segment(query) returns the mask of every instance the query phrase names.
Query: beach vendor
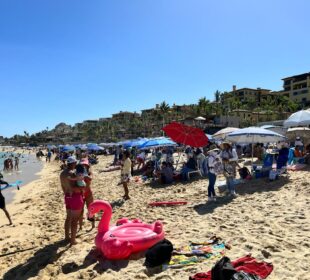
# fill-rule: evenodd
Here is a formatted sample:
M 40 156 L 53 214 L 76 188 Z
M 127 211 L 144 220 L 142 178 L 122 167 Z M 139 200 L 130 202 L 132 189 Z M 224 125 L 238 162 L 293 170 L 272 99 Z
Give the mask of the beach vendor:
M 75 172 L 74 173 L 76 167 L 77 161 L 75 157 L 71 156 L 67 158 L 67 164 L 65 169 L 61 172 L 60 177 L 61 186 L 63 191 L 66 209 L 66 218 L 64 227 L 65 231 L 65 240 L 70 242 L 71 246 L 77 244 L 76 239 L 77 228 L 79 219 L 82 212 L 83 206 L 84 205 L 83 194 L 80 187 L 77 186 L 75 181 L 71 179 L 76 177 Z
M 236 177 L 236 167 L 239 166 L 237 160 L 238 162 L 238 156 L 236 151 L 229 142 L 224 142 L 220 145 L 222 150 L 220 154 L 223 164 L 223 168 L 225 179 L 226 177 L 226 182 L 229 194 L 230 195 L 236 196 L 235 188 L 234 184 L 234 180 Z
M 131 176 L 131 169 L 132 163 L 130 159 L 130 152 L 128 151 L 124 151 L 123 156 L 123 161 L 121 171 L 121 182 L 123 186 L 125 195 L 122 197 L 126 200 L 130 199 L 129 195 L 128 184 L 130 180 Z
M 0 172 L 0 210 L 1 208 L 4 212 L 6 216 L 9 221 L 9 225 L 12 225 L 12 221 L 10 216 L 6 208 L 5 201 L 5 199 L 1 191 L 1 185 L 5 185 L 8 186 L 9 184 L 5 181 L 2 180 L 3 176 Z

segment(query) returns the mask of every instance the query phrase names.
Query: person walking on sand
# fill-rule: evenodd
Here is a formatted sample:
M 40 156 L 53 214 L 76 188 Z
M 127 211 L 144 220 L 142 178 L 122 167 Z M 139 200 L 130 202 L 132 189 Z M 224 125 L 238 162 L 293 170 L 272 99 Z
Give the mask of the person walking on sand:
M 63 191 L 66 209 L 66 217 L 64 226 L 65 232 L 65 240 L 70 242 L 71 246 L 77 244 L 76 239 L 77 228 L 79 219 L 82 212 L 83 207 L 84 203 L 83 199 L 83 195 L 80 187 L 76 186 L 76 181 L 72 180 L 75 176 L 74 172 L 76 167 L 77 162 L 76 158 L 72 156 L 67 159 L 67 165 L 65 169 L 61 172 L 60 177 L 61 186 Z
M 10 185 L 6 182 L 2 180 L 3 177 L 1 173 L 0 174 L 0 210 L 1 208 L 4 212 L 9 221 L 9 225 L 12 225 L 12 221 L 10 216 L 6 208 L 5 201 L 5 199 L 3 195 L 2 194 L 1 189 L 1 185 L 6 185 L 6 186 Z
M 129 180 L 130 182 L 131 173 L 131 169 L 132 163 L 130 159 L 130 155 L 129 151 L 124 151 L 123 156 L 123 162 L 121 172 L 121 182 L 123 185 L 124 191 L 125 193 L 123 197 L 126 200 L 130 199 L 129 195 L 128 184 Z
M 217 177 L 217 175 L 221 173 L 222 171 L 222 163 L 219 157 L 219 152 L 220 150 L 215 146 L 211 146 L 211 148 L 207 153 L 208 178 L 209 178 L 208 193 L 208 201 L 216 201 L 215 185 Z
M 16 155 L 15 157 L 14 168 L 15 170 L 19 170 L 19 159 Z

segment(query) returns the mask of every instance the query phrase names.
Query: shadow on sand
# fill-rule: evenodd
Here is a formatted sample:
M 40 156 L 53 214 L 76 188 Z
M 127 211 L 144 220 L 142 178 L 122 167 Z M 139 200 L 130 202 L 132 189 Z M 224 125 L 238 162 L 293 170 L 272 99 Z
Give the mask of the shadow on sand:
M 131 255 L 129 259 L 123 260 L 108 260 L 103 257 L 102 256 L 101 252 L 100 252 L 96 249 L 92 249 L 86 257 L 81 265 L 76 264 L 75 262 L 71 262 L 63 265 L 62 267 L 62 271 L 64 274 L 68 274 L 76 272 L 80 270 L 83 270 L 94 264 L 96 264 L 93 268 L 98 274 L 102 274 L 109 269 L 117 272 L 127 267 L 129 263 L 130 260 L 137 260 L 143 257 L 144 257 L 145 252 L 141 252 L 136 254 Z
M 22 280 L 37 276 L 39 272 L 43 269 L 49 264 L 57 261 L 61 256 L 69 247 L 66 242 L 62 240 L 55 243 L 46 246 L 42 248 L 35 252 L 33 256 L 27 260 L 24 264 L 20 264 L 6 272 L 3 277 L 4 280 L 10 280 L 15 279 Z M 66 247 L 59 252 L 57 252 L 60 247 Z
M 280 177 L 278 180 L 270 182 L 268 178 L 251 180 L 243 184 L 236 185 L 236 191 L 239 196 L 243 196 L 247 194 L 251 194 L 258 193 L 278 191 L 280 189 L 290 182 L 290 178 L 286 176 L 284 177 Z M 195 205 L 194 209 L 199 215 L 203 215 L 211 213 L 217 208 L 228 204 L 234 200 L 234 197 L 230 196 L 224 196 L 217 197 L 217 201 L 213 202 L 208 202 Z

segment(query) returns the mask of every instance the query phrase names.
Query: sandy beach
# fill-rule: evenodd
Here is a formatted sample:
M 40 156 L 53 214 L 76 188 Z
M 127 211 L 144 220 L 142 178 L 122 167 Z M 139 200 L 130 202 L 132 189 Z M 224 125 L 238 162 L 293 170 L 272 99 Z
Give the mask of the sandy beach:
M 146 222 L 151 222 L 157 219 L 163 222 L 167 238 L 176 246 L 186 245 L 191 240 L 205 241 L 215 233 L 232 246 L 226 255 L 233 260 L 249 253 L 254 257 L 273 263 L 274 271 L 267 279 L 273 280 L 280 279 L 304 280 L 309 279 L 310 261 L 310 216 L 309 212 L 310 196 L 309 168 L 301 171 L 290 172 L 288 177 L 282 177 L 277 181 L 269 182 L 265 179 L 257 179 L 237 187 L 238 198 L 233 199 L 221 195 L 216 202 L 206 203 L 208 181 L 204 179 L 194 180 L 186 184 L 178 183 L 163 188 L 141 183 L 130 183 L 131 200 L 125 201 L 121 200 L 123 193 L 122 187 L 118 186 L 120 170 L 107 173 L 98 173 L 112 161 L 112 157 L 99 156 L 101 162 L 93 167 L 94 177 L 92 188 L 95 198 L 109 201 L 113 206 L 112 224 L 121 217 L 139 218 Z M 15 225 L 7 226 L 5 216 L 1 212 L 0 229 L 0 279 L 7 279 L 118 279 L 155 279 L 159 280 L 176 279 L 187 279 L 195 273 L 208 271 L 214 263 L 213 261 L 176 269 L 170 269 L 154 274 L 148 273 L 143 265 L 144 258 L 133 257 L 129 260 L 117 261 L 106 261 L 94 249 L 94 238 L 97 231 L 87 232 L 91 224 L 85 221 L 83 230 L 78 235 L 78 245 L 70 247 L 62 242 L 64 236 L 63 227 L 65 211 L 59 180 L 60 167 L 56 161 L 44 165 L 39 179 L 24 187 L 17 193 L 13 202 L 7 206 Z M 159 200 L 187 200 L 189 205 L 161 208 L 148 207 L 148 202 Z

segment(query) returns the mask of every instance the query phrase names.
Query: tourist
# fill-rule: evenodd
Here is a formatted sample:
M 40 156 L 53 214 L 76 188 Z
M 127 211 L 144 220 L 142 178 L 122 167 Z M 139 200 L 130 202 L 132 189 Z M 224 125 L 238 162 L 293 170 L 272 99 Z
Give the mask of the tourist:
M 52 152 L 49 150 L 48 150 L 46 158 L 46 162 L 50 162 L 51 160 Z
M 77 162 L 74 156 L 70 156 L 72 157 L 68 157 L 67 162 L 66 168 L 61 172 L 60 177 L 61 185 L 64 195 L 66 210 L 66 218 L 64 227 L 65 229 L 65 240 L 70 242 L 71 246 L 77 244 L 76 239 L 77 227 L 80 216 L 81 215 L 84 203 L 81 188 L 76 186 L 72 179 L 75 175 L 74 171 L 76 167 Z
M 138 153 L 137 159 L 138 167 L 137 165 L 137 170 L 139 170 L 142 164 L 142 169 L 145 165 L 145 161 L 146 155 L 144 151 L 142 151 L 139 155 Z
M 19 170 L 19 160 L 18 156 L 15 156 L 14 160 L 15 158 L 14 163 L 14 168 L 15 170 Z
M 6 208 L 5 201 L 5 199 L 3 195 L 2 194 L 1 189 L 1 185 L 5 185 L 8 186 L 10 185 L 6 182 L 2 180 L 3 176 L 0 172 L 0 210 L 1 208 L 4 212 L 6 216 L 9 221 L 9 225 L 12 225 L 12 221 L 10 216 Z
M 221 145 L 222 150 L 220 156 L 222 160 L 223 164 L 224 175 L 226 179 L 227 188 L 230 195 L 236 196 L 235 188 L 234 184 L 234 180 L 236 176 L 236 168 L 238 165 L 237 160 L 238 162 L 238 156 L 236 150 L 232 148 L 232 145 L 228 142 L 223 142 Z
M 299 163 L 304 163 L 303 153 L 302 151 L 302 147 L 297 145 L 296 147 L 295 145 L 294 152 L 294 156 L 295 160 Z
M 308 144 L 305 149 L 304 162 L 306 164 L 310 164 L 310 144 Z
M 173 174 L 174 176 L 173 168 L 171 168 L 171 165 L 168 165 L 167 162 L 162 162 L 162 164 L 160 172 L 160 179 L 162 184 L 169 184 L 173 182 Z
M 125 195 L 122 197 L 126 200 L 130 199 L 129 195 L 128 184 L 130 180 L 131 176 L 131 169 L 132 163 L 130 159 L 130 155 L 129 151 L 124 151 L 123 154 L 122 159 L 123 157 L 123 162 L 121 172 L 121 182 L 123 186 Z
M 219 149 L 211 146 L 211 151 L 210 149 L 207 153 L 208 176 L 209 180 L 208 191 L 208 201 L 216 201 L 215 186 L 217 175 L 220 174 L 222 166 L 221 160 L 219 156 Z
M 86 202 L 87 210 L 89 206 L 94 200 L 93 195 L 91 188 L 92 177 L 92 173 L 89 162 L 87 158 L 83 158 L 82 160 L 81 158 L 80 165 L 82 165 L 84 168 L 84 180 L 86 184 L 86 185 L 84 193 L 84 205 Z M 92 224 L 92 230 L 95 226 L 95 219 L 93 218 L 88 218 L 88 219 Z M 82 224 L 80 221 L 80 228 L 82 228 Z M 83 211 L 82 213 L 81 218 L 82 220 L 83 218 Z
M 188 173 L 193 171 L 197 170 L 197 163 L 195 157 L 194 158 L 193 154 L 188 154 L 189 158 L 187 162 L 184 165 L 181 171 L 182 180 L 186 181 L 188 178 Z
M 203 175 L 203 163 L 205 159 L 205 156 L 200 148 L 197 148 L 195 153 L 198 165 L 198 167 L 200 170 Z
M 288 160 L 289 150 L 288 146 L 285 142 L 281 142 L 281 144 L 279 144 L 279 153 L 277 159 L 277 170 L 280 170 L 286 167 Z

